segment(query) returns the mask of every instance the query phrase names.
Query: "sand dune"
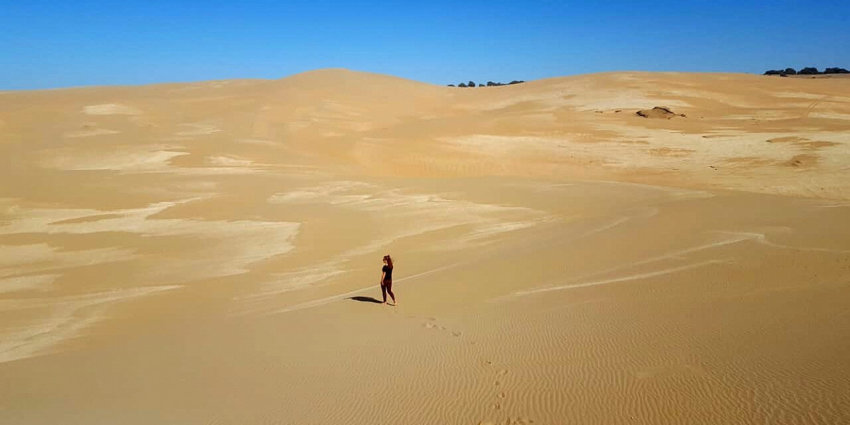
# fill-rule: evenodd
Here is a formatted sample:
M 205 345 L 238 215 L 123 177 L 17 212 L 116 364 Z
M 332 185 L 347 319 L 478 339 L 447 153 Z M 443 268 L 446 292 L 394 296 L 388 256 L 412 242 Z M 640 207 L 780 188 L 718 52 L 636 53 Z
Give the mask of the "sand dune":
M 753 75 L 620 72 L 549 79 L 508 86 L 467 89 L 441 87 L 380 75 L 331 68 L 275 80 L 248 80 L 0 93 L 0 227 L 0 383 L 0 423 L 372 424 L 755 423 L 834 424 L 850 422 L 850 295 L 850 79 L 771 78 Z M 397 308 L 377 304 L 380 257 L 388 252 L 394 255 Z M 635 113 L 663 106 L 676 115 L 655 120 Z

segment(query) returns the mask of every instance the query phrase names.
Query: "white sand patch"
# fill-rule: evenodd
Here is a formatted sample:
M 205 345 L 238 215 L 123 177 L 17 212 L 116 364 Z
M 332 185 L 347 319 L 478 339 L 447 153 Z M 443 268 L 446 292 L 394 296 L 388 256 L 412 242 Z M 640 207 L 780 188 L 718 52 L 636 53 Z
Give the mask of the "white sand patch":
M 37 273 L 54 272 L 68 268 L 121 261 L 126 261 L 136 257 L 133 250 L 120 248 L 105 248 L 71 251 L 58 249 L 45 243 L 18 245 L 0 245 L 0 277 L 8 277 L 16 275 Z M 0 234 L 19 233 L 17 232 L 7 232 L 8 226 L 0 226 Z
M 789 98 L 808 99 L 820 101 L 819 103 L 850 103 L 850 97 L 822 94 L 799 92 L 771 92 L 770 94 L 775 97 L 784 98 Z
M 612 89 L 601 86 L 589 87 L 583 83 L 574 81 L 559 84 L 558 90 L 548 90 L 544 92 L 527 93 L 489 102 L 485 107 L 479 108 L 472 107 L 471 109 L 481 109 L 487 111 L 502 109 L 524 103 L 533 103 L 536 112 L 567 108 L 579 111 L 587 111 L 621 109 L 645 109 L 649 107 L 661 105 L 672 107 L 690 107 L 691 105 L 683 100 L 673 99 L 669 96 L 657 96 L 650 94 L 648 90 L 622 88 Z
M 775 97 L 784 98 L 789 98 L 812 99 L 817 99 L 819 100 L 824 98 L 826 96 L 819 94 L 800 92 L 772 92 L 771 95 Z
M 129 172 L 140 172 L 161 171 L 169 168 L 169 161 L 176 157 L 190 154 L 185 152 L 163 149 L 157 146 L 135 147 L 119 147 L 112 151 L 94 152 L 69 150 L 65 149 L 50 151 L 41 163 L 44 167 L 65 170 L 109 170 Z
M 435 194 L 413 194 L 394 189 L 386 189 L 368 183 L 353 181 L 334 181 L 320 185 L 272 195 L 267 201 L 273 204 L 319 204 L 374 213 L 380 216 L 381 225 L 372 238 L 327 260 L 306 266 L 285 274 L 277 275 L 281 278 L 265 283 L 257 293 L 241 298 L 247 302 L 244 308 L 249 312 L 259 312 L 258 302 L 265 298 L 309 286 L 326 283 L 339 275 L 348 271 L 346 264 L 356 257 L 376 253 L 395 241 L 424 234 L 430 232 L 454 228 L 461 234 L 439 247 L 443 250 L 462 249 L 489 243 L 498 235 L 531 227 L 549 219 L 548 214 L 528 208 L 497 205 L 450 199 L 444 196 Z
M 620 90 L 600 90 L 593 92 L 591 96 L 584 95 L 566 98 L 564 104 L 572 106 L 575 110 L 582 111 L 610 110 L 619 109 L 634 109 L 636 110 L 650 108 L 656 106 L 663 106 L 673 108 L 687 108 L 693 106 L 682 100 L 677 100 L 670 97 L 652 96 L 640 91 Z
M 443 138 L 437 139 L 457 149 L 479 153 L 483 155 L 494 156 L 499 156 L 522 151 L 548 151 L 559 150 L 559 144 L 566 142 L 562 139 L 558 139 L 529 136 L 504 136 L 480 134 L 475 134 L 466 136 Z
M 187 167 L 176 169 L 172 169 L 170 172 L 182 175 L 204 176 L 215 175 L 236 175 L 260 173 L 260 170 L 254 168 L 244 167 L 234 167 Z
M 299 228 L 299 223 L 234 220 L 157 219 L 153 217 L 180 202 L 164 202 L 137 209 L 105 211 L 81 209 L 17 209 L 11 211 L 6 224 L 0 226 L 0 234 L 34 233 L 39 234 L 88 234 L 102 232 L 118 232 L 138 234 L 148 238 L 162 238 L 166 244 L 169 237 L 190 237 L 196 240 L 196 246 L 189 252 L 181 252 L 181 256 L 167 256 L 159 259 L 160 267 L 148 270 L 144 274 L 125 277 L 133 282 L 142 282 L 153 277 L 159 282 L 176 283 L 213 277 L 245 273 L 249 264 L 294 250 L 293 240 Z M 0 266 L 9 268 L 7 275 L 57 269 L 79 265 L 136 259 L 144 260 L 145 256 L 137 255 L 132 248 L 109 248 L 81 251 L 57 251 L 45 244 L 1 247 L 0 258 L 4 259 Z M 107 217 L 96 221 L 73 221 L 77 219 L 100 214 Z
M 212 181 L 191 181 L 179 185 L 179 188 L 195 192 L 203 192 L 207 193 L 216 191 L 219 187 L 219 183 Z
M 206 162 L 211 165 L 227 167 L 243 167 L 252 165 L 253 161 L 246 159 L 239 158 L 228 156 L 214 156 L 206 158 Z
M 67 132 L 63 134 L 64 137 L 69 138 L 75 138 L 90 137 L 104 135 L 116 134 L 120 133 L 119 131 L 107 129 L 96 128 L 92 129 L 86 129 L 74 131 Z
M 91 267 L 118 261 L 129 261 L 127 272 L 115 277 L 109 286 L 131 288 L 91 294 L 56 297 L 5 299 L 0 301 L 0 314 L 7 313 L 26 320 L 21 326 L 21 319 L 13 326 L 0 326 L 0 363 L 47 353 L 60 342 L 78 336 L 82 330 L 104 317 L 103 312 L 108 305 L 156 292 L 178 288 L 174 284 L 247 272 L 252 264 L 291 251 L 294 247 L 293 240 L 299 228 L 299 223 L 246 220 L 204 220 L 154 217 L 180 202 L 157 203 L 143 208 L 106 211 L 83 209 L 54 209 L 21 207 L 6 199 L 0 206 L 3 216 L 0 228 L 1 235 L 25 234 L 40 235 L 73 234 L 94 234 L 107 232 L 136 234 L 145 238 L 136 246 L 132 238 L 125 242 L 128 246 L 80 250 L 62 250 L 43 243 L 23 245 L 0 245 L 0 293 L 14 294 L 18 292 L 49 289 L 52 282 L 73 267 Z M 171 240 L 179 240 L 180 248 L 170 248 Z M 155 287 L 145 287 L 150 281 L 165 284 Z M 151 244 L 161 247 L 151 252 Z M 101 217 L 97 220 L 87 220 L 91 217 Z
M 800 149 L 792 143 L 766 143 L 767 140 L 783 137 L 794 136 L 814 141 L 824 141 L 843 143 L 843 133 L 838 132 L 798 130 L 792 133 L 766 132 L 760 133 L 734 132 L 726 132 L 707 138 L 697 134 L 658 129 L 639 129 L 629 126 L 610 124 L 597 124 L 596 128 L 617 133 L 620 140 L 632 140 L 640 136 L 649 136 L 650 144 L 639 147 L 622 144 L 603 144 L 576 143 L 569 145 L 569 153 L 582 157 L 602 157 L 619 159 L 619 163 L 609 162 L 605 165 L 635 168 L 641 167 L 656 168 L 663 162 L 672 167 L 680 167 L 684 169 L 705 168 L 711 165 L 721 165 L 728 159 L 744 155 L 764 160 L 785 162 Z M 682 157 L 666 157 L 651 154 L 652 150 L 664 147 L 681 150 L 692 150 L 692 154 Z M 840 148 L 835 145 L 832 155 L 823 158 L 825 164 L 832 160 L 836 165 L 844 161 L 847 155 L 835 150 Z M 776 193 L 773 189 L 769 192 Z
M 275 146 L 280 143 L 271 140 L 261 139 L 247 138 L 242 139 L 237 139 L 236 142 L 241 143 L 254 145 L 271 146 Z
M 844 254 L 850 254 L 850 249 L 842 249 L 818 247 L 796 246 L 777 243 L 770 241 L 765 233 L 749 232 L 730 232 L 724 231 L 719 233 L 727 234 L 742 238 L 753 240 L 763 245 L 778 249 L 818 252 Z
M 181 128 L 182 127 L 186 129 L 175 133 L 175 135 L 180 136 L 192 136 L 207 135 L 217 133 L 222 131 L 215 125 L 204 123 L 190 123 L 186 124 L 180 124 Z
M 539 224 L 551 221 L 551 217 L 547 217 L 539 219 L 533 220 L 493 223 L 479 226 L 465 236 L 460 237 L 442 247 L 455 247 L 459 248 L 468 247 L 476 243 L 485 243 L 489 238 L 503 234 L 533 227 Z
M 351 194 L 350 191 L 374 188 L 375 186 L 367 183 L 352 181 L 335 181 L 324 184 L 318 186 L 285 192 L 272 195 L 267 201 L 271 203 L 276 204 L 299 202 L 308 202 L 327 201 L 336 204 L 353 202 L 366 199 L 370 195 L 362 194 Z
M 756 110 L 749 114 L 738 114 L 726 115 L 719 118 L 726 120 L 757 120 L 774 121 L 801 118 L 801 114 L 792 112 L 776 110 Z
M 27 291 L 45 291 L 51 288 L 52 284 L 59 275 L 57 274 L 46 274 L 44 275 L 35 275 L 19 276 L 0 278 L 0 294 Z
M 453 200 L 437 194 L 413 194 L 394 189 L 382 189 L 376 186 L 361 182 L 345 181 L 337 181 L 318 186 L 272 195 L 268 202 L 277 204 L 294 203 L 319 203 L 374 212 L 380 212 L 383 220 L 399 219 L 409 226 L 409 222 L 415 222 L 422 226 L 434 225 L 438 228 L 450 227 L 467 224 L 475 224 L 487 229 L 515 227 L 519 224 L 510 218 L 523 217 L 527 219 L 537 219 L 546 215 L 541 212 L 528 208 L 479 203 L 463 200 Z M 510 226 L 504 227 L 506 222 L 514 223 Z M 411 218 L 420 218 L 420 220 L 407 221 Z
M 812 112 L 808 114 L 809 119 L 810 118 L 832 119 L 841 120 L 850 120 L 850 114 L 846 113 L 826 112 Z
M 255 310 L 258 306 L 252 306 L 250 302 L 255 301 L 259 302 L 268 297 L 269 297 L 315 285 L 342 274 L 346 272 L 344 265 L 339 262 L 327 262 L 325 263 L 317 264 L 291 272 L 273 274 L 272 280 L 262 283 L 257 291 L 251 294 L 244 296 L 236 297 L 233 299 L 247 303 L 242 307 L 243 312 Z
M 83 330 L 105 317 L 106 308 L 116 303 L 156 293 L 175 289 L 180 286 L 155 286 L 115 290 L 106 292 L 90 294 L 60 297 L 13 299 L 0 300 L 0 313 L 14 313 L 20 317 L 31 317 L 24 324 L 18 323 L 12 325 L 0 325 L 0 363 L 8 362 L 53 352 L 59 344 L 80 335 Z
M 83 107 L 83 113 L 90 115 L 137 115 L 142 113 L 137 109 L 126 105 L 111 103 L 109 104 L 88 105 Z

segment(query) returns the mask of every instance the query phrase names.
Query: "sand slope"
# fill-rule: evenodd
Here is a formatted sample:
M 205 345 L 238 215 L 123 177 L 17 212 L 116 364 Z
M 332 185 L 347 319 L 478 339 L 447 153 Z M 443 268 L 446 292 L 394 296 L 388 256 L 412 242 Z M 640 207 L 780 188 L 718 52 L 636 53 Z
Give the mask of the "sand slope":
M 850 79 L 777 79 L 739 74 L 609 73 L 550 79 L 509 86 L 467 89 L 439 87 L 387 76 L 341 70 L 318 70 L 274 81 L 250 80 L 0 93 L 0 383 L 0 423 L 258 424 L 397 423 L 507 424 L 760 423 L 829 424 L 850 422 L 850 186 Z M 376 304 L 381 256 L 388 251 L 396 258 L 395 288 L 402 304 L 396 308 Z M 664 106 L 673 114 L 635 114 Z

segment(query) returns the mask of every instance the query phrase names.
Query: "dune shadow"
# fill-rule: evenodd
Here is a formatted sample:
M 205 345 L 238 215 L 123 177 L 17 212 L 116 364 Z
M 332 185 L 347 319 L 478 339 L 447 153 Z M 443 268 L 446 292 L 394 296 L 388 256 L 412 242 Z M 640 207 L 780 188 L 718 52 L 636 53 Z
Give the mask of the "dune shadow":
M 362 296 L 352 296 L 354 297 L 349 297 L 348 299 L 361 302 L 376 303 L 382 303 L 382 302 L 372 297 Z

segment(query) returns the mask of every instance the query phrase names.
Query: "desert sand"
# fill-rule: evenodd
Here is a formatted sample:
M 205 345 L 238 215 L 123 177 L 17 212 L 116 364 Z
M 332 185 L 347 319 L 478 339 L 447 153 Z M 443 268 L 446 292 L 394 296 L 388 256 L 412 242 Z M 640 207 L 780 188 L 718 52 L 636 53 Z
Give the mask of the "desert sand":
M 317 70 L 278 80 L 238 80 L 128 87 L 99 87 L 0 93 L 0 424 L 850 424 L 850 79 L 798 79 L 729 74 L 618 72 L 549 79 L 502 87 L 452 88 L 348 70 Z M 378 304 L 381 256 L 392 254 L 398 307 Z

